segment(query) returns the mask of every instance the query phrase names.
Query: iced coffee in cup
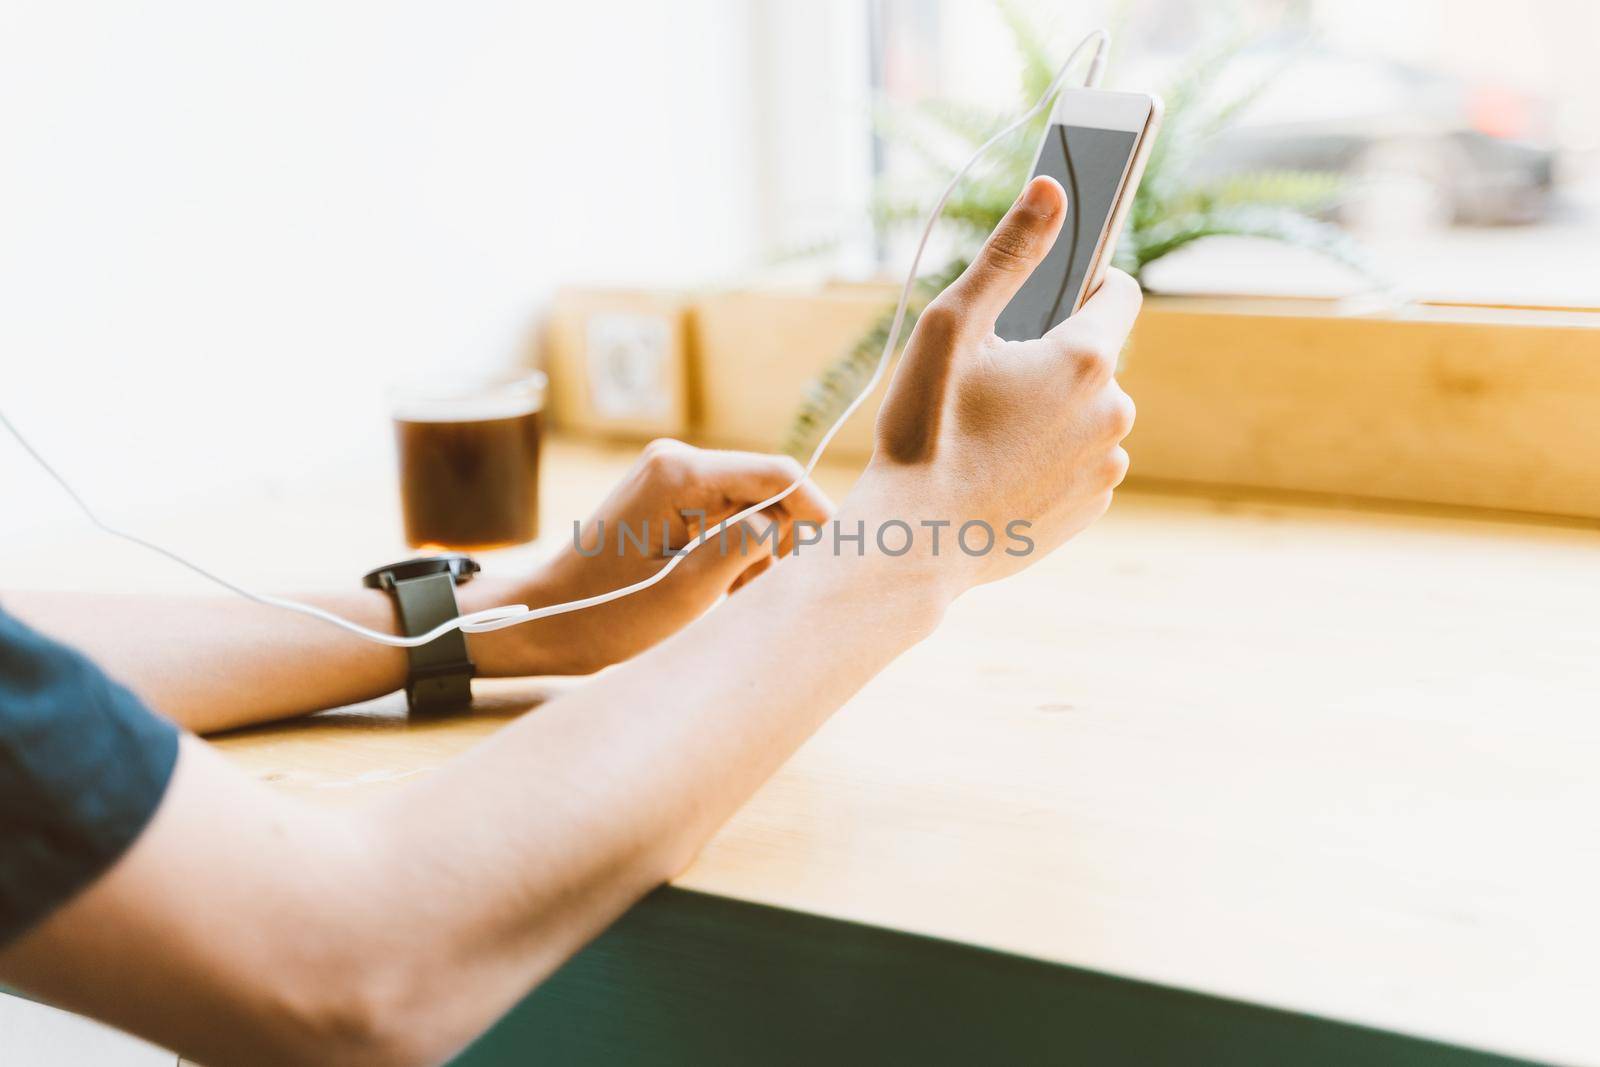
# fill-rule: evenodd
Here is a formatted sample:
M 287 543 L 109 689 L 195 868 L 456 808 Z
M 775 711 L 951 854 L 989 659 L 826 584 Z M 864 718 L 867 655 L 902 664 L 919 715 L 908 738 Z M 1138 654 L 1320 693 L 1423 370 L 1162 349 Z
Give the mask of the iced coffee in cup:
M 539 467 L 546 379 L 542 373 L 530 372 L 520 376 L 445 387 L 399 388 L 392 393 L 405 537 L 411 546 L 423 549 L 473 551 L 524 544 L 538 537 Z

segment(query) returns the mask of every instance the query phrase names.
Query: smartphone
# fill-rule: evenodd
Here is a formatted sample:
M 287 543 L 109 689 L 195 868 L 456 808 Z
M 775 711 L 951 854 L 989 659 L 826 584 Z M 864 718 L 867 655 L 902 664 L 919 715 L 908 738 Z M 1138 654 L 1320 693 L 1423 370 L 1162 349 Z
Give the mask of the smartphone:
M 1000 315 L 995 332 L 1005 340 L 1032 340 L 1040 337 L 1078 310 L 1103 280 L 1163 114 L 1161 100 L 1153 95 L 1070 88 L 1059 95 L 1037 154 L 1032 174 L 1048 174 L 1059 181 L 1068 195 L 1067 217 L 1051 251 Z

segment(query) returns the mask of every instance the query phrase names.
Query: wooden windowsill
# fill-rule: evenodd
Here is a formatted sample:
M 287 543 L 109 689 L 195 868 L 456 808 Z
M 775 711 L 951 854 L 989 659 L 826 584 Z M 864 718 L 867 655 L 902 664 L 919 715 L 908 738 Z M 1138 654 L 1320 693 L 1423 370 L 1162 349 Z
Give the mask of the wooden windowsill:
M 1209 486 L 1235 486 L 1593 518 L 1600 515 L 1600 315 L 1594 312 L 1423 305 L 1386 313 L 1350 314 L 1334 302 L 1175 298 L 1149 301 L 1130 345 L 1120 379 L 1139 405 L 1140 419 L 1128 444 L 1134 477 Z
M 1201 487 L 1220 486 L 1471 507 L 1600 519 L 1600 310 L 1419 303 L 1398 308 L 1351 300 L 1202 296 L 1151 296 L 1131 339 L 1120 378 L 1140 409 L 1131 442 L 1132 478 Z M 724 447 L 777 449 L 813 381 L 881 316 L 893 295 L 866 285 L 814 290 L 760 289 L 712 294 L 687 305 L 692 419 L 678 431 Z M 862 457 L 870 453 L 873 399 L 840 433 L 832 448 L 834 456 Z

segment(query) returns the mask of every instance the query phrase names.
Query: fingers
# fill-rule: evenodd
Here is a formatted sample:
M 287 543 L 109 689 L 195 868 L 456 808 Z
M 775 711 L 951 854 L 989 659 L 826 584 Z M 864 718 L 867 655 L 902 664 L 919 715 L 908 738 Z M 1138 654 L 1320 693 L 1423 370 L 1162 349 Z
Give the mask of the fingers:
M 693 573 L 697 579 L 709 580 L 725 591 L 744 583 L 746 576 L 753 577 L 770 562 L 777 550 L 781 534 L 778 521 L 763 512 L 751 516 L 739 524 L 728 527 L 722 536 L 714 536 L 694 551 L 681 565 L 684 570 Z
M 712 507 L 711 521 L 717 521 L 751 504 L 775 495 L 798 480 L 798 487 L 778 504 L 762 513 L 779 524 L 778 556 L 790 552 L 795 522 L 823 524 L 833 515 L 833 503 L 812 480 L 803 477 L 804 467 L 789 456 L 729 451 L 705 451 L 699 459 L 702 487 L 713 496 L 719 495 L 729 505 L 719 512 Z
M 1112 394 L 1106 419 L 1109 432 L 1114 440 L 1121 441 L 1131 433 L 1136 421 L 1136 406 L 1132 398 L 1113 382 Z
M 785 519 L 823 522 L 833 514 L 833 502 L 809 479 L 804 477 L 804 467 L 790 456 L 733 451 L 695 449 L 686 457 L 691 479 L 691 495 L 699 498 L 696 502 L 707 506 L 709 512 L 715 512 L 724 504 L 736 510 L 773 496 L 798 481 L 800 485 L 780 503 Z
M 833 513 L 833 504 L 814 482 L 804 477 L 804 467 L 789 456 L 720 450 L 703 450 L 672 439 L 661 439 L 646 445 L 639 463 L 646 487 L 642 499 L 636 494 L 632 504 L 656 514 L 657 508 L 670 513 L 680 538 L 687 539 L 755 503 L 770 498 L 794 484 L 796 488 L 778 504 L 764 510 L 766 518 L 777 523 L 779 549 L 786 552 L 791 542 L 794 521 L 822 525 Z
M 737 592 L 747 584 L 767 571 L 772 565 L 773 557 L 768 556 L 753 563 L 735 579 L 728 589 L 730 595 Z
M 1126 450 L 1119 446 L 1113 449 L 1108 460 L 1107 480 L 1111 489 L 1119 487 L 1126 477 L 1130 466 L 1130 458 Z
M 1103 363 L 1108 372 L 1112 370 L 1141 308 L 1143 295 L 1138 284 L 1124 271 L 1114 268 L 1109 270 L 1104 281 L 1079 311 L 1045 335 L 1044 341 L 1064 354 L 1089 358 Z
M 991 331 L 997 318 L 1052 247 L 1066 215 L 1067 198 L 1059 183 L 1049 176 L 1033 177 L 964 273 L 939 298 L 965 319 L 966 325 L 979 334 Z

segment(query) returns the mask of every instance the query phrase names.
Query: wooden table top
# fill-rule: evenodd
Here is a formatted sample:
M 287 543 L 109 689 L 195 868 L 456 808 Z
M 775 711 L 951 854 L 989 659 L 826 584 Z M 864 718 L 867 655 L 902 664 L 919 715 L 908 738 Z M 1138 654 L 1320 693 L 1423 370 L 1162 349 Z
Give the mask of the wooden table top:
M 720 832 L 679 886 L 918 933 L 1496 1051 L 1561 1061 L 1600 1062 L 1600 916 L 1600 723 L 1594 686 L 1600 641 L 1600 538 L 1593 529 L 1482 517 L 1124 491 L 1104 521 L 1021 578 L 973 592 L 954 607 L 940 632 L 887 670 L 834 719 Z M 398 549 L 391 482 L 351 477 L 310 486 L 244 486 L 237 502 L 197 501 L 135 526 L 257 584 L 288 590 L 347 580 Z M 258 778 L 322 803 L 353 803 L 427 773 L 539 701 L 580 679 L 483 682 L 475 715 L 410 726 L 399 697 L 216 739 L 217 747 Z M 164 564 L 84 531 L 55 527 L 40 550 L 75 564 L 52 585 L 197 588 Z M 556 539 L 598 500 L 628 460 L 629 450 L 555 441 L 547 456 L 546 529 Z M 266 546 L 318 548 L 295 559 L 267 558 Z M 823 482 L 842 493 L 851 472 L 833 468 Z

